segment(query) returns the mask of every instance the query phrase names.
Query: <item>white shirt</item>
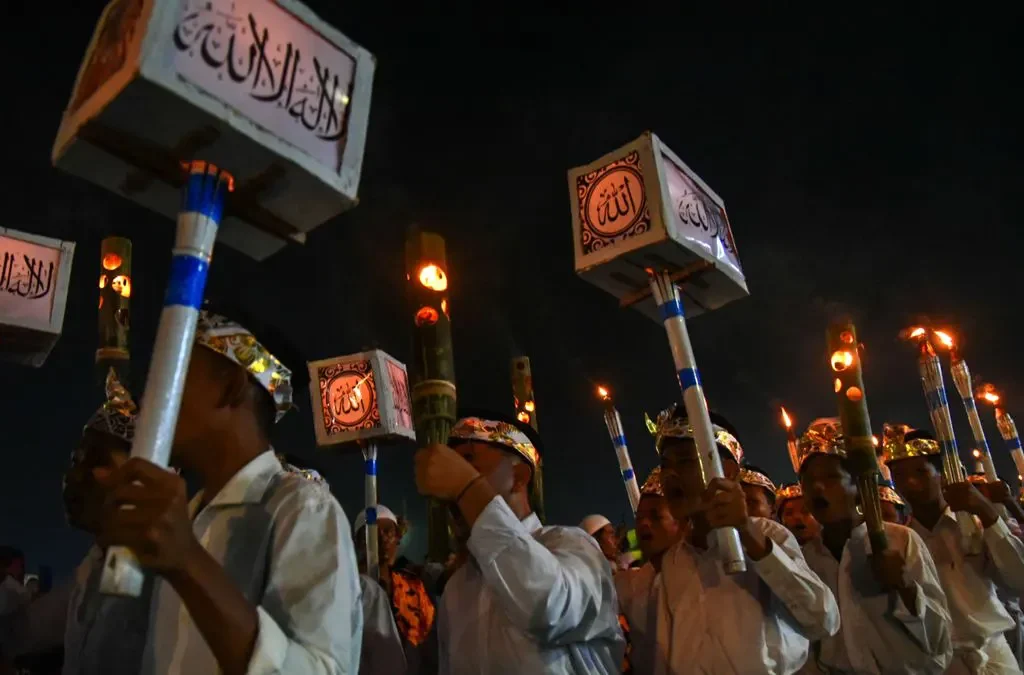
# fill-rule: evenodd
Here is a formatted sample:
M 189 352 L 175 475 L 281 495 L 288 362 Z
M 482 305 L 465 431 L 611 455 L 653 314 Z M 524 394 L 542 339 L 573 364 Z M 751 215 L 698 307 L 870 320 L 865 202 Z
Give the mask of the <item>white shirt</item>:
M 656 672 L 660 675 L 706 674 L 711 675 L 786 675 L 796 672 L 806 661 L 810 641 L 833 635 L 839 630 L 839 612 L 832 591 L 808 568 L 795 537 L 780 524 L 761 518 L 751 519 L 773 543 L 770 553 L 758 562 L 747 558 L 747 572 L 727 576 L 722 570 L 714 539 L 707 550 L 697 549 L 684 540 L 668 551 L 663 559 L 661 576 L 664 589 L 659 603 Z
M 353 675 L 357 672 L 361 647 L 362 611 L 356 559 L 347 517 L 326 486 L 285 471 L 271 450 L 262 454 L 243 467 L 197 515 L 202 492 L 191 503 L 194 536 L 221 565 L 258 612 L 258 633 L 248 670 L 249 675 L 285 674 L 290 675 Z M 145 675 L 195 675 L 219 672 L 216 659 L 172 586 L 160 578 L 155 585 L 149 637 L 142 670 Z
M 402 639 L 393 616 L 390 598 L 378 582 L 365 575 L 359 577 L 362 594 L 363 628 L 361 658 L 359 669 L 359 675 L 401 675 L 407 672 L 407 666 Z
M 900 551 L 906 560 L 905 577 L 916 589 L 915 606 L 908 609 L 899 593 L 883 591 L 871 568 L 867 528 L 864 523 L 854 529 L 844 548 L 841 561 L 837 561 L 825 545 L 820 535 L 804 545 L 803 550 L 808 565 L 830 588 L 837 599 L 841 617 L 841 628 L 837 635 L 823 639 L 817 646 L 817 658 L 828 673 L 898 674 L 913 675 L 944 672 L 952 657 L 950 620 L 945 597 L 932 559 L 923 541 L 910 528 L 886 523 L 885 529 L 890 549 Z
M 965 549 L 964 544 L 955 515 L 947 508 L 933 530 L 928 530 L 917 519 L 911 521 L 911 527 L 926 543 L 932 555 L 946 598 L 952 622 L 952 637 L 954 649 L 958 651 L 977 651 L 982 649 L 988 640 L 1014 627 L 1015 623 L 997 596 L 995 581 L 1018 593 L 1024 591 L 1024 543 L 1010 533 L 1005 522 L 1000 520 L 977 534 L 981 541 L 971 543 L 972 549 Z M 966 550 L 979 550 L 979 554 L 967 555 Z
M 467 544 L 472 557 L 452 576 L 445 588 L 439 611 L 440 675 L 481 675 L 568 674 L 607 675 L 619 672 L 625 645 L 618 622 L 616 597 L 610 567 L 593 539 L 576 527 L 542 527 L 535 514 L 520 521 L 501 497 L 495 497 L 475 521 Z
M 630 628 L 631 656 L 631 664 L 635 675 L 652 675 L 655 671 L 655 654 L 657 650 L 657 641 L 659 598 L 662 592 L 661 575 L 654 568 L 652 564 L 648 562 L 638 569 L 631 569 L 619 572 L 614 577 L 619 603 L 619 610 L 626 618 Z

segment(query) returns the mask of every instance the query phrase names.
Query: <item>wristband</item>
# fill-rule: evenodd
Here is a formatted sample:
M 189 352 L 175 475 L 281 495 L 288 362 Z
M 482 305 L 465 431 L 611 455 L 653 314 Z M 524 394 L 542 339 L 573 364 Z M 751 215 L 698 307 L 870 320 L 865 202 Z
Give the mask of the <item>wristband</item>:
M 482 474 L 477 474 L 474 478 L 469 481 L 460 492 L 456 498 L 455 503 L 457 506 L 461 500 L 468 490 L 479 480 L 483 478 Z

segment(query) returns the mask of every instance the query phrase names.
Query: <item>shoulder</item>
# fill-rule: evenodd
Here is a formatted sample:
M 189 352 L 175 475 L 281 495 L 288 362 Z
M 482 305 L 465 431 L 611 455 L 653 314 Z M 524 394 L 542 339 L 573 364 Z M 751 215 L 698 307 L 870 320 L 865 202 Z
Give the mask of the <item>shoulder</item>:
M 267 488 L 267 492 L 264 497 L 265 507 L 271 518 L 274 530 L 300 532 L 312 538 L 326 538 L 337 541 L 344 548 L 351 547 L 352 537 L 348 519 L 343 509 L 326 484 L 312 481 L 298 474 L 283 471 L 274 476 Z
M 595 553 L 604 559 L 596 540 L 580 528 L 571 526 L 544 526 L 534 534 L 536 540 L 549 548 L 557 548 L 561 547 L 578 549 L 587 553 Z

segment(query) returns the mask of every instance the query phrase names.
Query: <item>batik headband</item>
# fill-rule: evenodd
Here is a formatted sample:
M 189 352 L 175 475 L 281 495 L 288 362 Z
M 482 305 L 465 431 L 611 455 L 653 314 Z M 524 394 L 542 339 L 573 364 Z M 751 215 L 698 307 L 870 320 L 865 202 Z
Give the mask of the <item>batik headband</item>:
M 790 499 L 803 497 L 801 483 L 794 483 L 779 487 L 776 492 L 776 502 L 780 509 L 783 502 Z
M 777 488 L 768 476 L 758 471 L 751 470 L 746 468 L 741 468 L 739 476 L 739 483 L 765 488 L 770 491 L 773 495 L 777 493 Z
M 501 446 L 518 454 L 524 459 L 535 469 L 542 464 L 539 453 L 527 435 L 509 422 L 489 420 L 477 417 L 466 417 L 458 420 L 450 435 L 450 442 L 467 441 L 477 441 Z
M 664 494 L 661 477 L 661 469 L 660 466 L 653 469 L 643 484 L 640 491 L 642 495 L 664 496 Z
M 695 435 L 694 429 L 685 418 L 681 418 L 675 415 L 677 403 L 658 414 L 657 422 L 652 422 L 649 417 L 645 415 L 645 419 L 649 432 L 654 436 L 656 448 L 660 454 L 663 438 L 694 439 Z M 738 464 L 742 464 L 744 452 L 737 438 L 731 433 L 719 425 L 712 425 L 716 443 L 726 449 Z
M 199 314 L 196 337 L 196 343 L 214 351 L 241 366 L 269 393 L 275 403 L 276 413 L 275 421 L 279 421 L 293 406 L 292 400 L 293 394 L 291 380 L 292 372 L 265 348 L 247 329 L 223 316 L 201 310 Z
M 136 405 L 127 389 L 120 382 L 113 368 L 110 368 L 105 382 L 106 402 L 93 414 L 85 425 L 85 429 L 89 429 L 119 438 L 129 443 L 133 441 L 138 410 Z
M 894 488 L 888 485 L 879 485 L 879 500 L 891 503 L 898 506 L 905 507 L 906 503 Z

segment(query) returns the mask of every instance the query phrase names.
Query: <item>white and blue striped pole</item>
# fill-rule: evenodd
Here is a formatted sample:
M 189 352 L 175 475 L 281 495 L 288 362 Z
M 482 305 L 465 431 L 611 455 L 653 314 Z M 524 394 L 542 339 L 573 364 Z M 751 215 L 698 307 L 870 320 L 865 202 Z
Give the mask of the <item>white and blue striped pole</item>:
M 966 482 L 966 478 L 958 451 L 958 447 L 954 432 L 939 358 L 926 338 L 921 344 L 919 369 L 930 414 L 941 449 L 943 461 L 943 475 L 947 484 Z M 972 515 L 966 512 L 956 512 L 961 534 L 966 546 L 974 546 L 978 527 Z
M 640 497 L 640 492 L 626 442 L 620 415 L 608 396 L 604 396 L 606 406 L 604 417 L 617 457 L 621 474 L 632 510 L 635 517 Z
M 142 458 L 166 468 L 169 461 L 196 330 L 198 312 L 202 304 L 209 265 L 227 193 L 232 189 L 233 179 L 229 174 L 206 162 L 194 161 L 187 165 L 187 176 L 182 197 L 183 205 L 178 217 L 170 274 L 132 448 L 132 456 Z M 126 547 L 110 547 L 107 552 L 100 584 L 101 593 L 138 598 L 142 590 L 144 575 L 135 556 Z
M 689 423 L 693 427 L 701 474 L 705 485 L 712 479 L 724 476 L 705 396 L 688 334 L 678 289 L 667 272 L 656 273 L 648 269 L 653 297 L 661 312 L 676 370 Z M 710 536 L 715 540 L 725 572 L 730 575 L 746 571 L 745 557 L 738 532 L 734 527 L 714 529 Z
M 985 470 L 986 481 L 993 482 L 999 480 L 994 465 L 985 433 L 976 406 L 969 368 L 963 358 L 954 358 L 951 365 L 951 374 L 956 388 L 962 399 L 972 431 L 976 446 L 981 454 L 981 460 Z
M 1007 445 L 1018 472 L 1019 477 L 1024 477 L 1024 452 L 1014 420 L 1003 408 L 997 406 L 995 410 L 996 422 L 1001 436 Z M 1023 482 L 1024 478 L 1020 478 Z
M 380 575 L 380 567 L 378 543 L 378 519 L 377 506 L 378 502 L 377 485 L 377 443 L 369 442 L 363 446 L 364 466 L 364 488 L 366 524 L 365 529 L 365 536 L 367 573 L 373 580 L 378 580 Z

